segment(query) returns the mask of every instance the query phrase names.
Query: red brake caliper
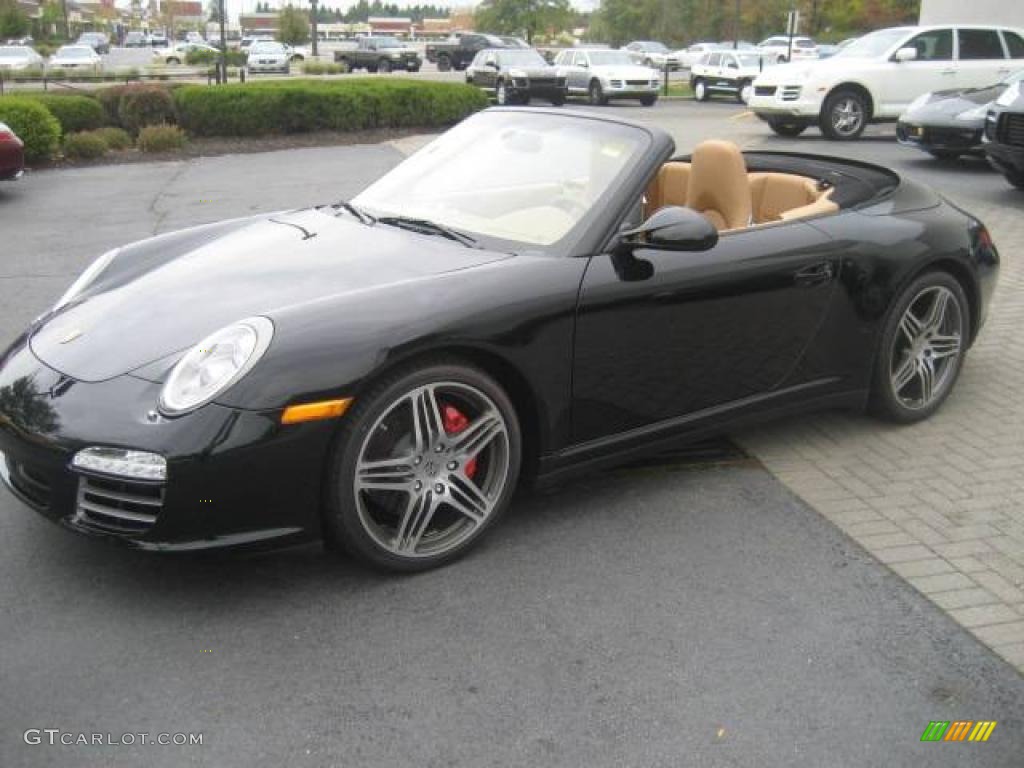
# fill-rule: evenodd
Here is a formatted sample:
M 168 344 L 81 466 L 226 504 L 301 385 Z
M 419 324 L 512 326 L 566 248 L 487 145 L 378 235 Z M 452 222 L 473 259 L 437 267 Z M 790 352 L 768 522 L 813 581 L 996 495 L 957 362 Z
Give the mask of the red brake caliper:
M 466 429 L 469 424 L 469 419 L 458 409 L 451 405 L 444 405 L 442 409 L 443 427 L 445 431 L 448 435 L 457 435 Z M 477 457 L 472 457 L 466 463 L 464 467 L 464 473 L 468 478 L 472 479 L 477 471 Z

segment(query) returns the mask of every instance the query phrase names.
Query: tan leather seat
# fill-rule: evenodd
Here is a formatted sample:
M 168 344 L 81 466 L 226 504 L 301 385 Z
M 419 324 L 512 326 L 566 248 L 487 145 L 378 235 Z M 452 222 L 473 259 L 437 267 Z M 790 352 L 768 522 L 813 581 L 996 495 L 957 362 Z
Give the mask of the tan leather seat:
M 674 161 L 664 164 L 660 169 L 648 188 L 646 195 L 646 204 L 645 215 L 649 215 L 660 208 L 668 205 L 685 207 L 691 168 L 690 163 Z
M 698 145 L 693 152 L 687 194 L 687 206 L 703 214 L 720 231 L 747 227 L 751 225 L 752 209 L 751 188 L 743 156 L 738 146 L 730 142 L 718 140 L 709 140 Z
M 814 180 L 794 174 L 778 173 L 749 173 L 754 224 L 760 224 L 838 211 L 838 205 L 827 199 L 832 190 L 820 190 Z

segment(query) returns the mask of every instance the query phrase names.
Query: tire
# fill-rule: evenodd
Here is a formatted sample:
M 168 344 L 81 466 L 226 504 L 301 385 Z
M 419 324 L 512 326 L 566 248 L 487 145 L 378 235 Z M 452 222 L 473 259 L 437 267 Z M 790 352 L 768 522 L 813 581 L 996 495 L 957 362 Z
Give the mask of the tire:
M 646 107 L 650 107 L 655 105 L 658 99 L 657 95 L 650 95 L 648 96 L 643 96 L 639 99 L 641 104 Z
M 507 106 L 510 102 L 510 98 L 505 81 L 501 80 L 497 82 L 495 89 L 495 93 L 494 97 L 496 102 L 499 106 Z
M 604 94 L 600 81 L 595 79 L 590 82 L 588 89 L 589 104 L 596 106 L 602 106 L 607 105 L 608 101 L 607 97 Z
M 705 82 L 702 78 L 698 78 L 693 82 L 694 99 L 699 102 L 703 102 L 708 100 L 709 96 Z
M 180 65 L 181 63 L 180 59 L 171 57 L 173 58 L 167 58 L 166 63 L 168 65 Z
M 437 69 L 442 72 L 448 72 L 452 67 L 450 58 L 446 55 L 438 55 L 436 63 Z
M 829 95 L 824 102 L 819 122 L 823 135 L 832 140 L 852 140 L 858 138 L 866 127 L 869 116 L 868 106 L 862 94 L 851 90 L 839 90 Z
M 491 528 L 507 507 L 518 480 L 522 446 L 520 429 L 513 405 L 503 389 L 486 373 L 455 360 L 442 358 L 398 371 L 378 382 L 346 415 L 329 453 L 325 492 L 325 534 L 329 545 L 342 548 L 365 563 L 380 569 L 409 573 L 441 566 L 461 556 Z M 424 504 L 430 505 L 429 517 L 421 518 Z M 413 427 L 414 407 L 422 415 Z M 433 404 L 430 417 L 424 409 Z
M 377 71 L 383 74 L 390 73 L 392 68 L 391 66 L 391 62 L 385 59 L 378 62 L 377 67 Z
M 875 362 L 870 406 L 876 415 L 891 421 L 907 424 L 926 419 L 939 409 L 952 390 L 961 370 L 971 335 L 969 306 L 963 288 L 948 272 L 932 271 L 919 276 L 904 289 L 893 304 L 884 324 Z M 939 296 L 942 297 L 942 312 L 936 321 Z
M 551 98 L 550 102 L 553 106 L 560 107 L 564 105 L 566 101 L 565 95 L 558 95 Z M 528 102 L 529 97 L 525 97 L 524 103 Z
M 774 118 L 770 118 L 768 123 L 773 132 L 782 137 L 791 138 L 797 137 L 805 131 L 808 126 L 803 123 L 788 122 Z
M 736 96 L 737 102 L 745 105 L 749 103 L 750 98 L 752 95 L 752 82 L 745 80 L 739 82 L 737 85 L 737 89 Z
M 407 71 L 411 73 L 415 73 L 420 71 L 420 66 L 416 65 L 417 66 L 413 66 L 407 67 Z
M 1024 172 L 1006 170 L 1004 174 L 1005 179 L 1013 186 L 1018 189 L 1024 190 Z
M 776 64 L 781 64 L 788 63 L 788 57 L 784 55 L 779 55 L 776 59 Z
M 373 74 L 377 72 L 377 67 L 374 63 L 374 65 L 367 65 L 366 67 L 366 71 L 372 74 Z
M 457 71 L 464 71 L 469 65 L 469 61 L 462 61 L 454 64 L 454 69 Z

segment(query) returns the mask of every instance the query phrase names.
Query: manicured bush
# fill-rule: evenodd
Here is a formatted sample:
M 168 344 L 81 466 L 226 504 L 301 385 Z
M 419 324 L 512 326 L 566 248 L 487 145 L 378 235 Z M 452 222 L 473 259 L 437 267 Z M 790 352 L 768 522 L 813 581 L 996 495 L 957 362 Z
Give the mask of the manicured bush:
M 151 85 L 133 85 L 124 90 L 119 101 L 118 116 L 120 126 L 133 133 L 137 133 L 144 127 L 175 122 L 175 101 L 166 87 Z
M 252 84 L 224 85 L 216 87 L 186 86 L 176 90 L 174 95 L 180 123 L 192 134 L 202 136 L 252 136 L 325 130 L 349 131 L 378 128 L 439 127 L 452 124 L 487 105 L 487 100 L 480 90 L 469 85 L 382 78 L 360 78 L 341 80 L 283 80 Z
M 144 152 L 164 152 L 182 149 L 187 140 L 185 132 L 177 126 L 164 124 L 162 125 L 152 125 L 144 127 L 140 130 L 137 141 L 139 149 Z
M 302 64 L 302 70 L 304 74 L 311 75 L 340 74 L 345 70 L 340 63 L 331 62 L 307 61 Z
M 186 56 L 185 62 L 190 65 L 209 65 L 214 64 L 218 61 L 219 55 L 217 52 L 205 50 L 195 50 L 189 52 Z M 228 49 L 226 56 L 226 62 L 228 66 L 238 67 L 245 66 L 247 58 L 246 52 L 238 50 Z
M 94 97 L 104 110 L 107 123 L 111 125 L 120 126 L 120 119 L 118 111 L 121 97 L 128 88 L 133 87 L 128 85 L 116 85 L 99 89 L 94 92 Z
M 64 141 L 64 155 L 70 159 L 93 159 L 103 156 L 108 150 L 108 146 L 101 135 L 94 131 L 84 131 L 66 135 Z
M 129 133 L 122 129 L 111 126 L 106 126 L 92 132 L 101 137 L 109 149 L 114 150 L 123 150 L 132 147 L 132 139 Z
M 26 161 L 30 163 L 48 161 L 55 155 L 59 147 L 61 135 L 60 124 L 47 108 L 34 99 L 16 96 L 5 96 L 0 99 L 0 122 L 6 123 L 24 143 Z
M 99 128 L 107 122 L 104 109 L 96 99 L 85 96 L 66 94 L 38 93 L 24 94 L 44 105 L 57 119 L 61 126 L 63 133 L 67 134 Z

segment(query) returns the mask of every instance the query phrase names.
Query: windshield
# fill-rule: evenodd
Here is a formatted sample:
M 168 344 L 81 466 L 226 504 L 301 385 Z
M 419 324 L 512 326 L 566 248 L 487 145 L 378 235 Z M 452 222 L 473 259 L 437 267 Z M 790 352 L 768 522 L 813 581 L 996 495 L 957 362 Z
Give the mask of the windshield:
M 531 49 L 526 50 L 522 49 L 510 49 L 497 51 L 497 57 L 499 62 L 504 65 L 533 66 L 547 66 L 547 61 L 537 52 Z
M 588 54 L 591 64 L 598 66 L 621 65 L 633 65 L 633 60 L 627 53 L 619 51 L 595 51 Z
M 608 197 L 620 178 L 635 166 L 650 141 L 645 132 L 632 126 L 595 120 L 582 123 L 580 119 L 540 113 L 482 112 L 456 126 L 383 177 L 353 200 L 353 204 L 367 208 L 373 215 L 393 215 L 426 219 L 476 236 L 521 244 L 552 245 L 565 238 L 594 206 Z
M 638 42 L 638 46 L 641 50 L 653 52 L 667 52 L 668 48 L 663 43 L 650 41 Z
M 397 39 L 390 37 L 373 38 L 373 40 L 376 44 L 377 48 L 397 48 L 402 47 Z
M 67 47 L 59 49 L 54 56 L 60 58 L 69 57 L 67 58 L 76 57 L 89 56 L 94 53 L 91 48 L 81 46 L 77 47 Z
M 253 44 L 250 48 L 252 53 L 263 53 L 267 54 L 272 53 L 285 53 L 285 48 L 281 43 L 275 42 L 269 42 L 261 41 Z
M 894 28 L 874 32 L 858 39 L 841 49 L 833 58 L 874 58 L 884 55 L 894 45 L 904 38 L 910 30 L 906 28 Z
M 805 48 L 814 48 L 816 44 L 813 40 L 809 39 L 794 39 L 794 47 Z
M 735 55 L 741 67 L 758 67 L 762 58 L 757 54 L 737 54 Z

